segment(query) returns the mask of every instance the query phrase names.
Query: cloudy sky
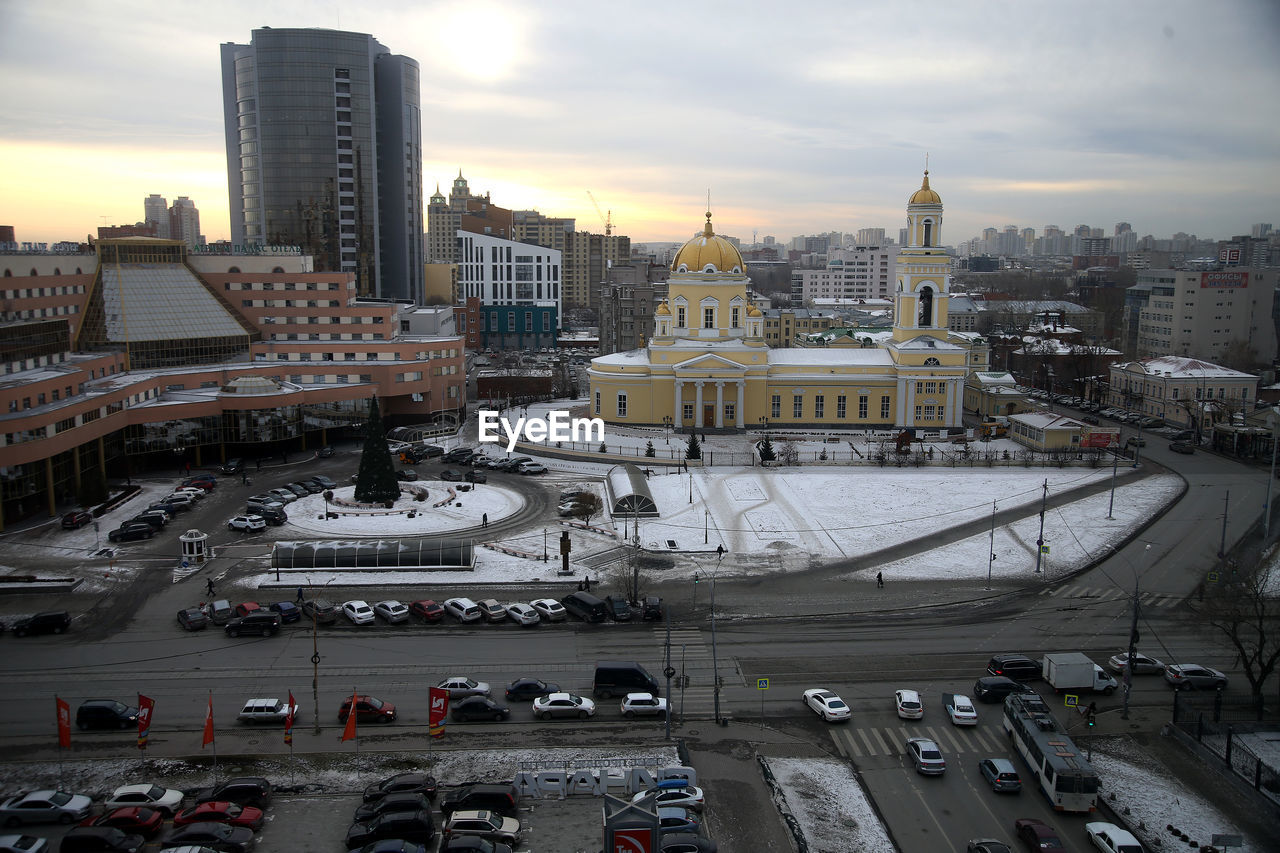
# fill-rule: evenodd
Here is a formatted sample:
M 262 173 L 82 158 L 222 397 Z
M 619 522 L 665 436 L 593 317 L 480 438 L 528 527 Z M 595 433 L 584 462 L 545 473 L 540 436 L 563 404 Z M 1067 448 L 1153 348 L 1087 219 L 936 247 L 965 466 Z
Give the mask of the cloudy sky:
M 988 226 L 1112 226 L 1126 220 L 1141 234 L 1191 233 L 1224 239 L 1262 221 L 1280 224 L 1280 5 L 1273 0 L 1134 0 L 1130 2 L 795 2 L 518 2 L 458 0 L 350 4 L 288 1 L 0 0 L 0 223 L 15 225 L 19 240 L 81 239 L 100 225 L 138 222 L 147 193 L 194 198 L 209 240 L 229 237 L 218 44 L 248 41 L 255 27 L 321 27 L 365 32 L 422 64 L 424 182 L 447 189 L 460 167 L 475 191 L 489 191 L 500 206 L 577 217 L 580 229 L 602 230 L 587 190 L 633 240 L 683 240 L 699 228 L 709 189 L 718 231 L 749 239 L 884 226 L 894 237 L 929 152 L 931 179 L 947 207 L 946 242 L 959 243 Z

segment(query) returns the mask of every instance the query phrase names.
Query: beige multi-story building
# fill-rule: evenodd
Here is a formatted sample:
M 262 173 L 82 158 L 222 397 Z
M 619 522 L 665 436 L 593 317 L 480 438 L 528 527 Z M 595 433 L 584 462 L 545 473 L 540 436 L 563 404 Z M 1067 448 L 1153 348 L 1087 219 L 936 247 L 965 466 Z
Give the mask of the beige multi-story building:
M 766 345 L 773 348 L 784 348 L 791 347 L 797 336 L 804 336 L 825 331 L 840 324 L 834 313 L 799 308 L 797 309 L 769 309 L 763 312 L 763 334 Z
M 1125 341 L 1136 340 L 1135 353 L 1140 358 L 1171 356 L 1192 357 L 1218 363 L 1269 364 L 1277 355 L 1277 343 L 1272 311 L 1278 271 L 1254 269 L 1226 269 L 1211 271 L 1189 270 L 1150 270 L 1138 273 L 1136 284 L 1126 292 Z M 1135 297 L 1147 295 L 1145 306 Z M 1132 328 L 1136 321 L 1137 333 Z
M 614 265 L 609 271 L 608 281 L 600 288 L 599 309 L 599 329 L 600 353 L 605 354 L 642 348 L 653 336 L 655 326 L 654 313 L 656 306 L 668 293 L 669 268 L 641 261 Z
M 630 237 L 619 235 L 603 235 L 582 231 L 566 232 L 562 274 L 563 288 L 562 294 L 564 307 L 597 307 L 601 285 L 607 280 L 609 267 L 614 264 L 630 262 Z
M 1174 356 L 1114 364 L 1110 368 L 1108 403 L 1155 418 L 1163 418 L 1167 424 L 1207 431 L 1213 423 L 1229 419 L 1232 414 L 1246 414 L 1252 411 L 1257 398 L 1259 377 L 1198 359 Z
M 536 210 L 513 210 L 513 240 L 524 242 L 558 250 L 564 255 L 569 234 L 575 231 L 575 219 L 545 216 Z

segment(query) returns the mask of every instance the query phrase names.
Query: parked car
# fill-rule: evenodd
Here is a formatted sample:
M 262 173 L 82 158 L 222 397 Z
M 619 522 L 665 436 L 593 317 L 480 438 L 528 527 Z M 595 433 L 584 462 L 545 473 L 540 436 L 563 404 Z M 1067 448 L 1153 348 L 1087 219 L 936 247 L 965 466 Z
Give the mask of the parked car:
M 427 845 L 435 837 L 436 829 L 430 811 L 426 810 L 384 813 L 366 822 L 353 823 L 347 832 L 346 843 L 348 849 L 353 850 L 381 839 L 394 839 Z
M 356 700 L 357 723 L 387 723 L 394 722 L 397 716 L 396 706 L 371 695 L 357 695 Z M 343 701 L 338 713 L 339 722 L 345 723 L 349 717 L 352 699 L 348 697 Z
M 235 606 L 235 616 L 239 617 L 243 617 L 253 613 L 262 612 L 262 607 L 255 602 L 243 602 Z
M 397 480 L 409 482 L 417 481 L 419 476 L 415 469 L 408 468 L 404 468 L 396 471 L 395 475 Z
M 438 789 L 438 784 L 435 778 L 426 774 L 415 772 L 405 772 L 368 785 L 363 792 L 363 802 L 368 803 L 376 801 L 389 794 L 400 792 L 410 792 L 421 793 L 434 800 Z
M 469 598 L 462 597 L 448 598 L 443 605 L 446 612 L 463 623 L 475 622 L 482 619 L 483 615 L 478 605 Z
M 441 471 L 439 475 L 441 480 L 449 482 L 462 482 L 464 478 L 464 474 L 460 469 L 452 468 L 446 468 Z
M 650 693 L 628 693 L 621 702 L 620 708 L 622 715 L 627 718 L 633 718 L 639 716 L 664 716 L 667 711 L 667 702 L 665 698 L 657 697 Z
M 75 827 L 63 837 L 59 844 L 59 853 L 138 853 L 146 843 L 146 839 L 141 835 L 128 833 L 114 827 L 82 827 Z
M 1228 682 L 1227 676 L 1222 672 L 1212 668 L 1193 664 L 1173 664 L 1165 667 L 1164 673 L 1166 681 L 1176 689 L 1186 690 L 1193 689 L 1226 689 Z
M 300 488 L 303 491 L 298 497 L 305 497 L 311 494 L 318 494 L 324 491 L 326 487 L 311 479 L 305 479 L 285 485 L 297 494 Z
M 713 840 L 695 833 L 685 832 L 663 832 L 660 839 L 660 853 L 717 853 L 719 847 Z
M 299 708 L 296 702 L 291 706 L 286 701 L 274 698 L 254 698 L 247 700 L 237 718 L 240 722 L 248 724 L 267 723 L 283 723 L 291 714 L 296 721 L 299 716 Z
M 335 481 L 328 477 L 323 475 L 313 475 L 310 479 L 310 481 L 315 483 L 321 487 L 321 491 L 337 488 L 338 485 Z
M 637 803 L 649 796 L 653 796 L 655 807 L 679 807 L 701 812 L 705 806 L 705 795 L 701 788 L 691 785 L 685 780 L 674 779 L 662 781 L 647 790 L 638 792 L 632 796 L 631 803 Z
M 334 454 L 334 447 L 326 445 L 319 448 L 316 454 L 317 458 L 331 458 Z
M 524 627 L 529 627 L 534 626 L 540 623 L 541 617 L 537 611 L 530 605 L 522 603 L 511 603 L 504 606 L 508 617 L 514 622 Z
M 642 617 L 643 621 L 659 620 L 663 619 L 662 600 L 659 596 L 647 596 L 644 600 L 642 608 Z
M 917 772 L 924 775 L 942 775 L 946 767 L 945 761 L 937 744 L 929 738 L 908 738 L 906 742 L 909 755 Z
M 218 822 L 247 828 L 256 832 L 262 829 L 264 821 L 264 813 L 261 809 L 251 806 L 245 806 L 229 801 L 206 801 L 195 805 L 174 816 L 175 827 L 207 822 Z
M 431 810 L 431 803 L 424 794 L 416 792 L 400 792 L 388 794 L 380 799 L 359 806 L 353 816 L 353 822 L 367 822 L 380 815 L 392 812 Z
M 611 596 L 606 596 L 605 601 L 609 617 L 615 621 L 630 621 L 632 615 L 629 603 L 623 598 Z
M 981 838 L 970 840 L 966 847 L 966 853 L 1012 853 L 1011 849 L 1007 844 L 995 839 L 988 839 Z
M 116 789 L 104 803 L 105 808 L 110 809 L 125 807 L 144 807 L 171 815 L 178 809 L 185 795 L 181 790 L 171 789 L 148 783 L 136 783 L 122 786 Z
M 441 621 L 446 613 L 443 606 L 432 600 L 420 600 L 412 602 L 409 606 L 410 613 L 421 618 L 426 622 L 432 623 Z
M 1037 819 L 1031 818 L 1022 818 L 1015 821 L 1015 833 L 1022 842 L 1030 849 L 1036 851 L 1063 851 L 1065 848 L 1057 832 L 1049 825 Z
M 127 806 L 107 810 L 101 815 L 87 817 L 78 825 L 82 827 L 104 827 L 113 828 L 125 833 L 149 838 L 159 833 L 163 826 L 165 815 L 156 810 L 144 807 Z
M 157 531 L 162 530 L 167 524 L 170 519 L 169 515 L 163 511 L 155 510 L 147 510 L 133 517 L 128 521 L 149 524 Z
M 244 469 L 244 465 L 243 458 L 230 458 L 221 468 L 221 473 L 228 476 L 236 475 L 242 473 Z
M 147 522 L 127 522 L 117 528 L 112 530 L 108 534 L 109 542 L 117 542 L 134 541 L 152 538 L 156 530 Z
M 1195 453 L 1195 446 L 1189 442 L 1181 441 L 1176 441 L 1169 444 L 1169 450 L 1182 454 L 1190 455 Z
M 660 835 L 670 832 L 699 832 L 699 816 L 691 810 L 679 807 L 659 807 L 657 811 L 659 821 Z
M 301 621 L 302 611 L 293 601 L 280 601 L 270 604 L 268 610 L 276 614 L 282 624 Z
M 490 598 L 481 600 L 478 604 L 484 619 L 489 622 L 502 622 L 506 620 L 507 616 L 506 609 L 495 599 Z
M 409 621 L 409 608 L 397 600 L 385 600 L 373 604 L 373 610 L 376 616 L 391 624 L 396 624 Z
M 824 688 L 812 688 L 804 691 L 802 695 L 802 702 L 827 722 L 835 722 L 846 721 L 851 718 L 851 711 L 848 705 L 835 693 Z
M 61 634 L 69 629 L 72 619 L 68 611 L 44 611 L 15 621 L 11 627 L 16 637 L 22 637 L 27 635 L 48 634 Z
M 243 827 L 214 822 L 201 822 L 177 827 L 164 839 L 163 844 L 167 847 L 190 845 L 215 849 L 221 853 L 248 853 L 253 849 L 255 841 L 253 830 Z
M 547 473 L 547 467 L 541 463 L 535 462 L 526 462 L 520 464 L 516 470 L 518 474 L 527 475 L 538 475 Z
M 242 617 L 234 618 L 227 622 L 223 629 L 229 637 L 237 637 L 243 634 L 258 634 L 264 637 L 276 634 L 280 627 L 280 615 L 268 611 L 260 611 L 250 613 Z
M 1134 675 L 1151 674 L 1162 674 L 1165 670 L 1165 665 L 1158 660 L 1139 653 L 1134 655 L 1132 671 Z M 1123 674 L 1128 664 L 1129 653 L 1125 652 L 1112 656 L 1107 663 L 1107 668 L 1118 674 Z
M 451 703 L 450 713 L 454 721 L 463 722 L 478 720 L 502 721 L 508 719 L 510 712 L 509 707 L 498 703 L 486 696 L 472 695 Z
M 364 600 L 352 600 L 345 602 L 342 606 L 342 612 L 352 624 L 359 625 L 371 624 L 375 619 L 375 615 L 373 610 Z
M 16 834 L 0 834 L 0 853 L 50 853 L 51 849 L 46 839 L 32 836 Z
M 445 794 L 440 803 L 441 811 L 446 817 L 456 811 L 482 809 L 506 816 L 516 816 L 518 812 L 519 793 L 517 788 L 511 784 L 472 783 L 453 790 Z
M 1085 824 L 1085 833 L 1094 847 L 1104 853 L 1144 853 L 1144 849 L 1139 841 L 1127 830 L 1115 824 L 1104 822 L 1091 822 Z
M 549 683 L 537 678 L 525 677 L 513 680 L 505 689 L 505 696 L 510 701 L 527 701 L 556 692 L 560 692 L 560 685 L 553 683 Z
M 180 626 L 189 631 L 201 630 L 207 627 L 209 623 L 207 615 L 199 608 L 186 608 L 177 612 L 177 620 Z
M 1002 758 L 986 758 L 979 761 L 979 772 L 995 792 L 1021 792 L 1021 781 L 1015 767 L 1009 760 Z
M 567 617 L 567 613 L 558 600 L 548 598 L 534 600 L 530 603 L 533 609 L 538 612 L 541 618 L 550 622 L 557 622 L 566 621 Z
M 448 690 L 450 700 L 475 695 L 486 696 L 490 694 L 490 687 L 488 683 L 480 682 L 465 676 L 453 676 L 441 680 L 436 686 L 441 689 Z
M 229 801 L 262 809 L 270 804 L 273 793 L 272 785 L 267 779 L 260 777 L 233 777 L 215 786 L 198 790 L 194 798 L 197 803 L 213 801 Z
M 235 531 L 246 532 L 260 532 L 266 529 L 267 524 L 265 520 L 262 516 L 254 514 L 255 515 L 242 515 L 234 517 L 228 522 L 228 529 Z
M 449 815 L 444 822 L 443 831 L 446 838 L 462 835 L 476 836 L 514 846 L 520 839 L 521 825 L 517 819 L 485 810 L 456 810 Z
M 284 487 L 281 487 L 268 490 L 266 494 L 273 497 L 286 505 L 297 500 L 298 496 L 292 491 Z
M 191 510 L 197 501 L 189 494 L 185 493 L 173 493 L 162 498 L 162 502 L 172 506 L 180 512 L 186 512 Z
M 54 790 L 44 789 L 10 797 L 0 803 L 0 822 L 7 826 L 17 826 L 24 823 L 57 823 L 68 824 L 82 820 L 88 816 L 92 801 L 88 796 Z
M 65 529 L 77 529 L 86 525 L 94 521 L 91 512 L 80 510 L 66 513 L 61 520 L 61 526 Z
M 116 700 L 100 699 L 91 699 L 83 702 L 77 709 L 76 724 L 80 730 L 101 729 L 126 729 L 136 726 L 139 709 Z
M 304 599 L 302 606 L 303 613 L 306 618 L 321 624 L 333 624 L 337 620 L 339 611 L 336 605 L 323 598 Z
M 487 483 L 487 475 L 482 471 L 472 469 L 467 471 L 464 476 L 466 482 L 474 484 L 483 484 Z
M 461 447 L 448 451 L 441 456 L 441 461 L 447 464 L 467 464 L 476 453 L 475 451 L 469 448 Z
M 583 719 L 594 716 L 596 708 L 593 700 L 564 692 L 557 692 L 533 700 L 533 712 L 536 717 L 547 720 L 557 717 L 572 717 Z
M 923 705 L 917 690 L 903 689 L 895 691 L 895 704 L 898 717 L 902 719 L 922 719 L 924 712 Z

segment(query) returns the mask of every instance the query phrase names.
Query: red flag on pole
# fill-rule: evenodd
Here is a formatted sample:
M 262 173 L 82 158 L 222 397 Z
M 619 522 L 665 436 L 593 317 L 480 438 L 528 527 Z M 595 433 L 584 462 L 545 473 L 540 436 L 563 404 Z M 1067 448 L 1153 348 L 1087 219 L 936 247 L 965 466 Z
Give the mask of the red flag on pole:
M 203 733 L 202 748 L 214 742 L 214 733 L 213 714 L 212 695 L 210 691 L 207 712 Z
M 445 731 L 445 721 L 449 703 L 449 690 L 432 686 L 429 690 L 429 734 L 435 738 L 443 738 Z
M 353 694 L 346 724 L 341 740 L 344 742 L 356 738 L 357 734 L 357 715 L 356 711 L 358 704 L 358 695 L 353 689 Z
M 57 721 L 59 746 L 63 748 L 70 748 L 70 711 L 69 704 L 60 698 L 55 697 Z
M 296 704 L 291 692 L 291 690 L 288 695 L 288 709 L 285 721 L 284 736 L 284 743 L 287 745 L 292 745 L 292 730 L 295 718 Z
M 138 693 L 139 710 L 138 717 L 138 748 L 141 750 L 146 748 L 149 736 L 149 732 L 155 700 Z

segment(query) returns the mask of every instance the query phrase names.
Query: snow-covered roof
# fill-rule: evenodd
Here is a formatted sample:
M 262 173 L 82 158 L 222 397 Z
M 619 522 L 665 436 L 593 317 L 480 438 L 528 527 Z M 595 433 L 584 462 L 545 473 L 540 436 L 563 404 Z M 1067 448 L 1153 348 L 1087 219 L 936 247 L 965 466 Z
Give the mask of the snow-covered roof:
M 1011 386 L 1016 385 L 1016 381 L 1011 373 L 1004 371 L 991 371 L 983 372 L 979 371 L 971 374 L 971 377 L 979 384 L 986 386 Z
M 839 366 L 891 366 L 893 362 L 888 352 L 880 348 L 791 348 L 771 350 L 767 353 L 769 365 L 803 366 L 808 365 Z
M 935 350 L 962 351 L 961 347 L 928 335 L 922 335 L 896 344 L 895 348 L 899 350 Z
M 1055 430 L 1067 430 L 1080 429 L 1085 426 L 1083 422 L 1049 412 L 1028 412 L 1010 416 L 1010 420 L 1022 423 L 1032 428 L 1046 431 Z
M 649 354 L 647 349 L 637 349 L 591 358 L 592 365 L 604 365 L 635 366 L 649 363 Z
M 1119 369 L 1142 372 L 1151 375 L 1163 375 L 1175 378 L 1190 378 L 1201 379 L 1206 378 L 1229 379 L 1256 379 L 1254 375 L 1197 359 L 1177 356 L 1166 356 L 1142 361 L 1137 361 L 1114 365 Z

